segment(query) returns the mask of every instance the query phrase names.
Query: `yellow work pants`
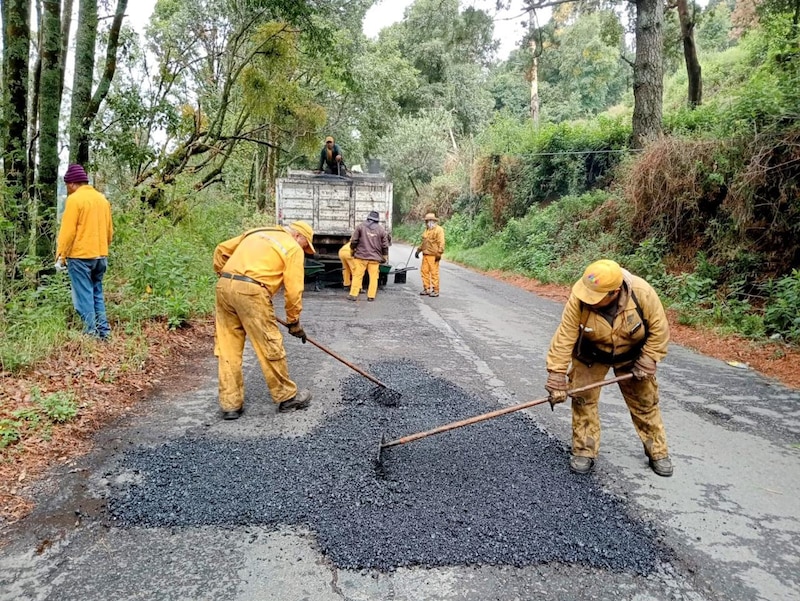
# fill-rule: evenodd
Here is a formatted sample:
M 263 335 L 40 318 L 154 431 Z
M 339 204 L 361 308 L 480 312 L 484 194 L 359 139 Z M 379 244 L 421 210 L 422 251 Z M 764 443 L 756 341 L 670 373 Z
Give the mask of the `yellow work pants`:
M 293 398 L 297 392 L 297 386 L 289 377 L 286 357 L 271 298 L 267 290 L 260 285 L 225 278 L 221 278 L 216 285 L 215 338 L 215 354 L 218 358 L 219 400 L 222 411 L 235 411 L 243 407 L 244 399 L 244 387 L 242 365 L 245 338 L 249 337 L 258 359 L 274 403 L 278 403 Z
M 352 257 L 350 252 L 346 252 L 340 248 L 339 255 L 342 264 L 343 276 L 343 283 L 344 287 L 349 287 L 351 284 L 352 275 L 355 269 L 354 259 Z
M 629 379 L 618 384 L 630 413 L 635 428 L 644 446 L 646 455 L 655 461 L 668 455 L 666 436 L 659 405 L 658 385 L 655 376 L 643 380 Z M 596 458 L 599 451 L 600 439 L 599 400 L 602 388 L 596 388 L 587 391 L 572 399 L 572 455 Z M 573 365 L 569 375 L 570 388 L 577 388 L 603 380 L 611 366 L 603 364 L 595 364 L 590 367 L 573 358 Z M 618 375 L 626 373 L 621 369 Z
M 380 263 L 377 261 L 372 261 L 355 258 L 350 291 L 351 296 L 357 297 L 362 287 L 362 282 L 365 271 L 369 274 L 369 284 L 367 294 L 367 298 L 375 298 L 378 290 L 379 267 Z
M 420 269 L 423 287 L 426 291 L 439 293 L 439 262 L 436 261 L 434 255 L 423 255 Z

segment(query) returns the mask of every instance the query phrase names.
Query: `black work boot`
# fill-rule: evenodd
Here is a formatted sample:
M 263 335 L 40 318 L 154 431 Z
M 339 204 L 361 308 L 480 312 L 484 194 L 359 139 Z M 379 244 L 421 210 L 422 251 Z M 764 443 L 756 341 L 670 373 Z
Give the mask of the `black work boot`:
M 649 459 L 649 467 L 658 475 L 664 477 L 670 477 L 673 473 L 673 465 L 670 457 L 667 456 L 656 460 Z
M 279 412 L 289 412 L 289 411 L 305 409 L 309 406 L 312 399 L 312 394 L 307 390 L 303 389 L 298 391 L 296 395 L 291 399 L 289 399 L 280 403 L 278 409 Z
M 570 470 L 575 473 L 580 474 L 588 474 L 592 469 L 594 465 L 594 459 L 590 457 L 579 456 L 571 455 L 569 462 Z
M 231 411 L 224 411 L 222 414 L 222 419 L 227 420 L 235 420 L 239 418 L 242 414 L 244 410 L 241 407 L 240 409 Z

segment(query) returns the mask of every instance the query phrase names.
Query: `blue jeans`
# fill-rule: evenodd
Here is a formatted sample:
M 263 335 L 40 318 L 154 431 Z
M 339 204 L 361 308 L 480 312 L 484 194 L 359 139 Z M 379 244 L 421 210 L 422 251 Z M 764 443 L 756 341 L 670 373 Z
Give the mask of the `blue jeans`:
M 72 287 L 72 295 L 73 305 L 84 323 L 84 333 L 106 340 L 110 333 L 110 327 L 107 319 L 103 293 L 102 281 L 107 268 L 107 257 L 93 259 L 86 259 L 68 258 L 67 265 Z

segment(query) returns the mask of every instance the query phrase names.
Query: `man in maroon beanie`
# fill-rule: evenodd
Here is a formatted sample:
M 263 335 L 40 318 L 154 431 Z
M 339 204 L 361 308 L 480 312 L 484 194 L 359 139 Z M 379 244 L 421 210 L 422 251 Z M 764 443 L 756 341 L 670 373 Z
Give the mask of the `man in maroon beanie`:
M 75 164 L 69 166 L 64 178 L 68 194 L 59 232 L 55 268 L 63 272 L 65 263 L 71 280 L 73 305 L 84 323 L 84 333 L 106 340 L 110 334 L 110 327 L 107 319 L 103 291 L 103 278 L 107 268 L 108 249 L 113 237 L 113 227 L 110 204 L 106 198 L 89 184 L 89 179 L 82 166 Z

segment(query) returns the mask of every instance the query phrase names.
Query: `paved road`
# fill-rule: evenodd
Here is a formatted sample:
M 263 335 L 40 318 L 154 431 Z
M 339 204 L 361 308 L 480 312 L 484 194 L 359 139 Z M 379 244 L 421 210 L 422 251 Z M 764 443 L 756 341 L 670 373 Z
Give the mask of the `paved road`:
M 186 526 L 166 517 L 163 525 L 119 525 L 109 517 L 109 499 L 149 477 L 130 468 L 130 454 L 162 453 L 181 440 L 202 440 L 205 445 L 277 439 L 309 446 L 325 425 L 345 417 L 352 372 L 317 349 L 289 338 L 286 344 L 293 377 L 313 391 L 316 400 L 305 413 L 276 415 L 251 352 L 246 359 L 247 411 L 238 422 L 223 422 L 217 418 L 214 357 L 187 368 L 187 392 L 156 396 L 143 404 L 140 413 L 99 434 L 95 452 L 58 471 L 37 486 L 37 511 L 5 534 L 10 542 L 0 550 L 0 600 L 203 599 L 268 600 L 525 600 L 530 599 L 733 600 L 799 600 L 800 588 L 800 394 L 763 377 L 673 345 L 659 372 L 664 417 L 675 468 L 674 478 L 659 478 L 650 472 L 619 392 L 607 387 L 600 402 L 604 441 L 591 485 L 623 506 L 633 524 L 641 523 L 664 552 L 652 569 L 606 569 L 588 561 L 543 561 L 471 562 L 425 565 L 402 563 L 388 570 L 339 568 L 314 529 L 300 523 L 201 523 Z M 427 370 L 440 386 L 451 386 L 495 409 L 544 396 L 544 355 L 561 313 L 561 305 L 443 261 L 441 297 L 419 297 L 419 271 L 411 271 L 405 284 L 388 283 L 373 303 L 346 301 L 344 291 L 332 288 L 306 292 L 303 320 L 308 334 L 358 365 L 375 371 L 410 360 Z M 545 405 L 517 414 L 531 430 L 555 441 L 546 465 L 558 482 L 577 477 L 566 470 L 570 417 L 567 405 L 551 410 Z M 403 449 L 423 454 L 444 436 L 453 442 L 474 436 L 469 427 L 395 449 L 394 461 L 402 462 Z M 289 456 L 263 456 L 263 469 L 280 472 L 291 458 L 292 443 L 283 445 Z M 394 245 L 391 261 L 400 264 L 408 258 L 409 247 Z M 367 453 L 377 447 L 367 427 L 361 437 Z M 486 423 L 486 431 L 501 431 L 508 416 Z M 431 452 L 429 465 L 440 465 L 449 459 Z M 472 493 L 468 479 L 461 485 L 464 499 Z M 238 465 L 233 458 L 228 469 L 233 477 Z M 204 464 L 192 466 L 202 479 Z M 586 511 L 588 523 L 600 518 Z

